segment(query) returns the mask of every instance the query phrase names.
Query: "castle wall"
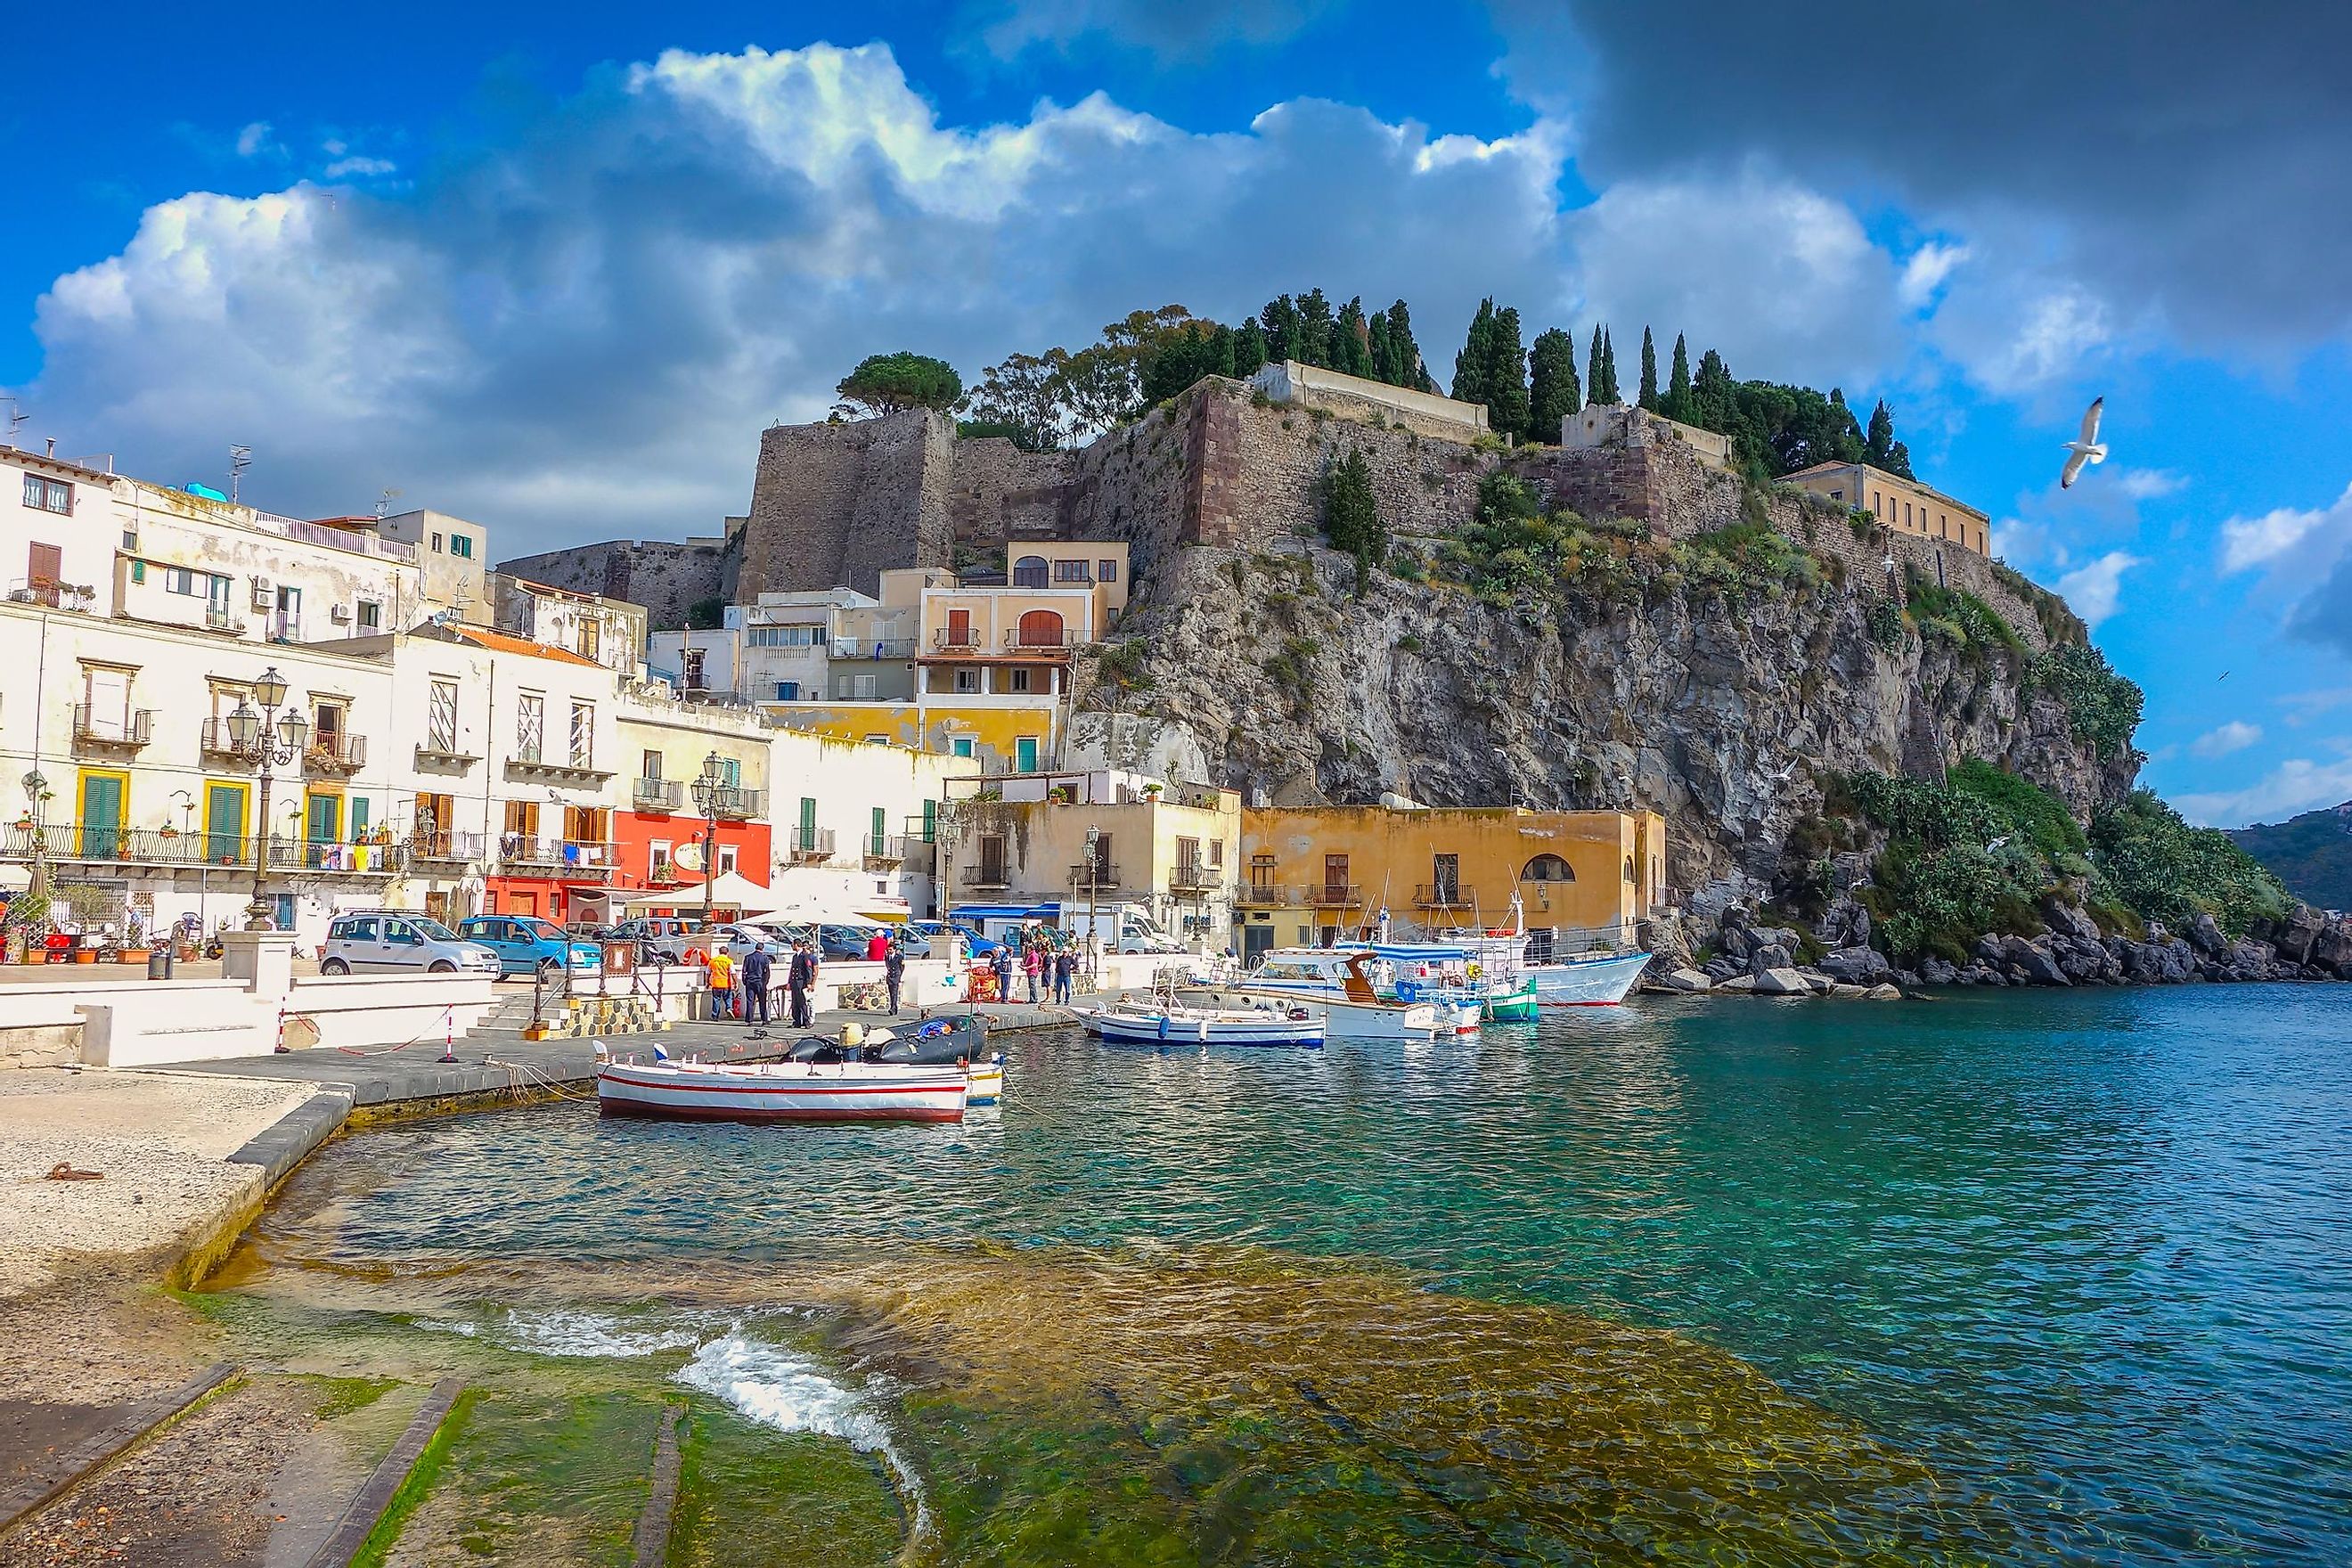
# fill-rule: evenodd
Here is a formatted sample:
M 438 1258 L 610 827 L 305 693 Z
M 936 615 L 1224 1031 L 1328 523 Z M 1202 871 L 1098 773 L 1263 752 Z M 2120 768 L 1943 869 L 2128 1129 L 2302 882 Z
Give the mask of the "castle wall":
M 650 629 L 678 629 L 685 626 L 688 608 L 697 602 L 725 597 L 725 552 L 717 545 L 697 542 L 611 541 L 501 562 L 496 571 L 555 587 L 621 600 L 644 606 Z
M 952 448 L 948 508 L 953 540 L 967 556 L 994 554 L 1001 546 L 1014 540 L 1061 538 L 1066 492 L 1076 456 L 1068 452 L 1029 453 L 1002 437 L 955 440 Z
M 761 593 L 814 591 L 839 585 L 877 593 L 880 572 L 892 568 L 948 563 L 953 552 L 949 506 L 953 426 L 945 416 L 927 409 L 836 425 L 777 426 L 763 431 L 749 521 L 740 535 L 741 546 L 731 593 L 741 603 Z
M 1249 385 L 1275 402 L 1323 409 L 1328 413 L 1367 423 L 1401 423 L 1427 437 L 1466 443 L 1489 430 L 1487 407 L 1287 360 L 1263 367 L 1249 379 Z

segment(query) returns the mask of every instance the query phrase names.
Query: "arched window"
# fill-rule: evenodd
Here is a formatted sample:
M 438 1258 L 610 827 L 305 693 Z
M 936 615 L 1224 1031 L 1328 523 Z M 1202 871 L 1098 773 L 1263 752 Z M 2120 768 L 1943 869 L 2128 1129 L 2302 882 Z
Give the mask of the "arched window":
M 1636 881 L 1636 873 L 1633 859 L 1629 856 L 1624 858 L 1623 876 L 1624 881 L 1630 884 Z
M 1045 558 L 1035 555 L 1024 555 L 1014 560 L 1012 571 L 1012 586 L 1023 588 L 1044 588 L 1048 586 L 1048 567 Z
M 1521 873 L 1521 880 L 1532 882 L 1574 882 L 1574 871 L 1562 858 L 1549 853 L 1536 857 L 1527 863 Z
M 1017 634 L 1019 644 L 1024 647 L 1057 647 L 1064 644 L 1064 620 L 1058 613 L 1048 610 L 1034 610 L 1024 613 L 1020 618 Z

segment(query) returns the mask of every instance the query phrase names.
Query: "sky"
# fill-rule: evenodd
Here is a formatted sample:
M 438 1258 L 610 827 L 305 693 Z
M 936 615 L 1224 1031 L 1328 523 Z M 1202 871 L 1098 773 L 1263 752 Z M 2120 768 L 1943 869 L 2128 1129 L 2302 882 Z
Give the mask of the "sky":
M 243 494 L 271 510 L 312 517 L 428 505 L 488 524 L 499 558 L 614 537 L 680 538 L 746 508 L 761 427 L 824 416 L 837 378 L 866 353 L 914 348 L 978 373 L 1010 352 L 1084 343 L 1129 310 L 1173 302 L 1233 321 L 1280 291 L 1404 300 L 1440 379 L 1481 296 L 1517 306 L 1528 324 L 1719 349 L 1738 376 L 1841 386 L 1851 405 L 1888 401 L 1921 477 L 1992 515 L 1997 553 L 2072 599 L 2116 664 L 2147 689 L 2145 778 L 2195 819 L 2229 826 L 2352 799 L 2352 7 L 2277 5 L 2263 26 L 2213 26 L 2210 5 L 2146 0 L 2129 9 L 2004 0 L 1937 8 L 1816 0 L 1799 26 L 1749 0 L 1633 7 L 1603 0 L 950 0 L 946 4 L 486 6 L 422 0 L 401 8 L 121 6 L 54 68 L 11 73 L 0 116 L 16 174 L 0 230 L 0 412 L 25 416 L 16 438 L 167 482 L 222 482 L 232 443 L 254 448 Z M 2101 394 L 2112 458 L 2061 492 L 2061 446 Z

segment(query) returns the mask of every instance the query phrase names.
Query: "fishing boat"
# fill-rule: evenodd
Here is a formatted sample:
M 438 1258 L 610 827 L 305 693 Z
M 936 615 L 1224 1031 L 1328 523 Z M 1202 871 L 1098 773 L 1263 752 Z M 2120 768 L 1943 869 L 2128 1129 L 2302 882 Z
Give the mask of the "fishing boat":
M 808 1062 L 845 1062 L 850 1060 L 896 1066 L 954 1067 L 963 1071 L 970 1086 L 967 1106 L 993 1105 L 1001 1100 L 1004 1079 L 1003 1053 L 988 1050 L 985 1022 L 975 1013 L 946 1017 L 921 1017 L 910 1025 L 866 1031 L 855 1022 L 845 1024 L 839 1037 L 807 1036 L 789 1051 L 785 1059 Z
M 1449 931 L 1442 933 L 1442 942 L 1468 951 L 1486 973 L 1522 976 L 1533 984 L 1536 1006 L 1616 1005 L 1634 988 L 1652 956 L 1645 951 L 1619 951 L 1614 935 L 1607 930 L 1553 934 L 1554 944 L 1565 939 L 1586 940 L 1597 943 L 1592 952 L 1530 962 L 1527 955 L 1529 942 L 1516 898 L 1513 903 L 1513 927 L 1483 931 Z
M 1315 1010 L 1302 1004 L 1264 999 L 1201 1005 L 1179 1001 L 1171 996 L 1156 996 L 1147 999 L 1124 999 L 1098 1008 L 1074 1009 L 1090 1033 L 1105 1039 L 1123 1043 L 1164 1045 L 1214 1044 L 1257 1046 L 1321 1046 L 1326 1038 L 1326 1024 Z
M 1460 1032 L 1460 1009 L 1426 1001 L 1408 1001 L 1381 995 L 1371 967 L 1379 955 L 1376 947 L 1356 946 L 1345 948 L 1290 948 L 1272 950 L 1232 992 L 1242 996 L 1301 1001 L 1321 1016 L 1327 1037 L 1425 1041 Z
M 600 1064 L 596 1076 L 599 1110 L 604 1116 L 761 1123 L 872 1121 L 961 1122 L 972 1086 L 961 1066 L 804 1061 L 717 1064 L 670 1059 L 659 1050 L 650 1064 L 626 1058 Z

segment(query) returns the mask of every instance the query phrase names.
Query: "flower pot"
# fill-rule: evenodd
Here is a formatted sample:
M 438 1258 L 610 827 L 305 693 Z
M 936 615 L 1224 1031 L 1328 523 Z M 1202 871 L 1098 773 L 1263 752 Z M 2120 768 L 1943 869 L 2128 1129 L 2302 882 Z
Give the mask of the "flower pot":
M 145 965 L 152 951 L 147 947 L 125 948 L 117 954 L 116 963 L 122 964 Z
M 70 962 L 79 964 L 94 964 L 98 957 L 98 949 L 83 947 L 71 950 Z

